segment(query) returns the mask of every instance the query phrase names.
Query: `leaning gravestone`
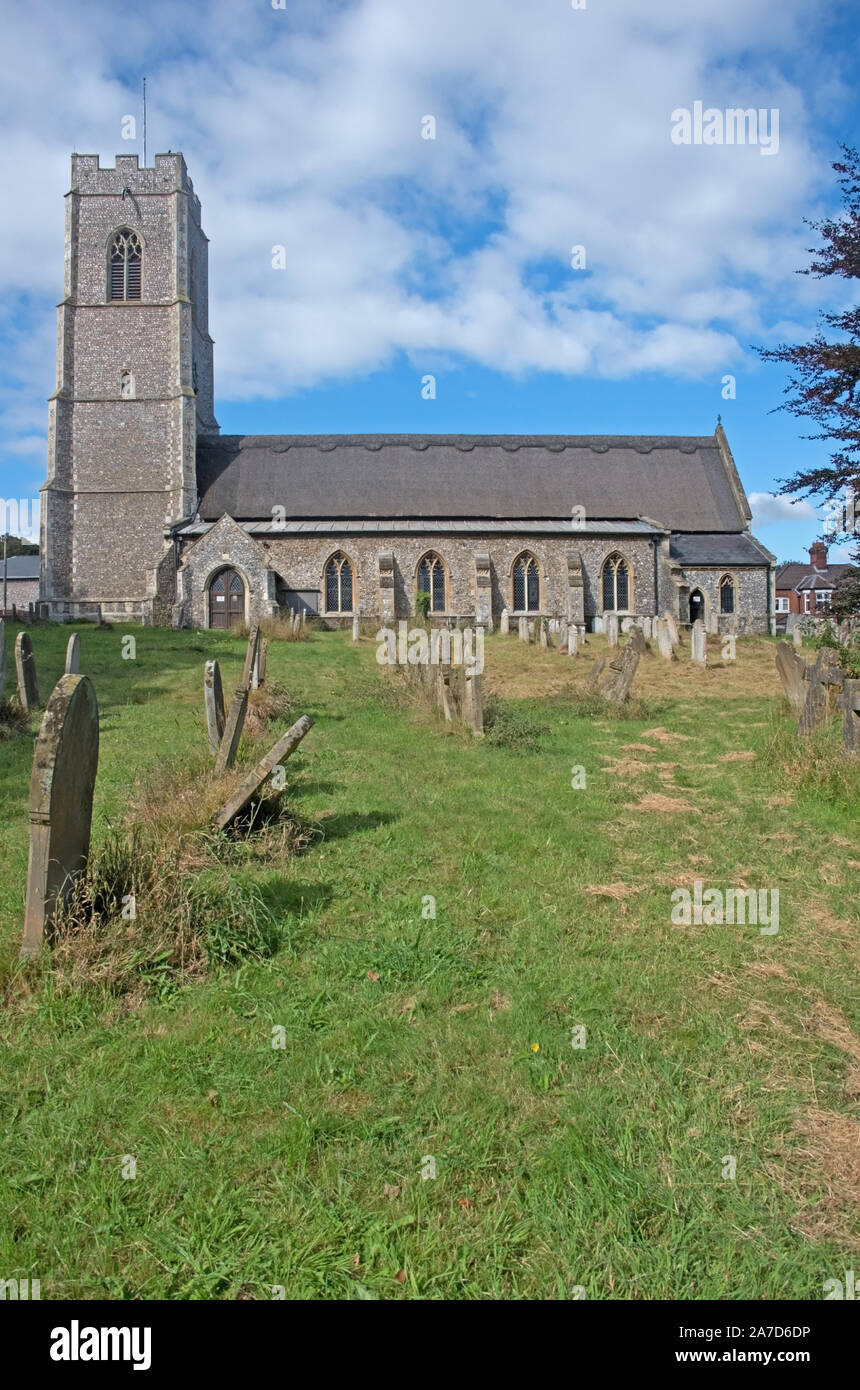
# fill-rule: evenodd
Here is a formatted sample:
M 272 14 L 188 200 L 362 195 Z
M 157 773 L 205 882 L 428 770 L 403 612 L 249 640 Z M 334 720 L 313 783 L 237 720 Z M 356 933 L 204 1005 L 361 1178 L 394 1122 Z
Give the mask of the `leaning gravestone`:
M 600 693 L 606 700 L 622 705 L 628 697 L 631 685 L 640 660 L 640 653 L 630 640 L 624 647 L 618 656 L 611 661 L 600 687 Z
M 246 716 L 249 692 L 247 687 L 241 686 L 236 689 L 226 722 L 214 769 L 215 775 L 220 777 L 226 771 L 233 767 L 240 742 Z
M 18 634 L 15 644 L 15 653 L 19 700 L 23 711 L 28 714 L 39 706 L 39 697 L 37 679 L 31 638 L 28 633 L 23 631 Z
M 78 674 L 80 670 L 80 635 L 76 633 L 69 637 L 66 651 L 65 674 L 70 675 Z
M 204 672 L 204 692 L 207 726 L 211 753 L 217 754 L 223 737 L 225 724 L 225 712 L 222 681 L 218 662 L 213 660 L 205 663 Z
M 843 745 L 846 752 L 852 755 L 860 755 L 860 680 L 854 679 L 845 679 L 842 693 L 837 700 L 837 704 L 843 711 Z
M 270 751 L 256 765 L 248 776 L 218 811 L 213 818 L 215 825 L 222 829 L 244 808 L 271 773 L 274 768 L 290 757 L 312 726 L 314 721 L 308 716 L 302 716 L 278 741 Z
M 815 666 L 807 668 L 808 688 L 806 700 L 799 723 L 799 734 L 806 735 L 812 733 L 827 717 L 833 711 L 837 692 L 844 682 L 844 673 L 838 664 L 838 655 L 834 648 L 821 648 Z
M 610 613 L 606 619 L 606 630 L 607 640 L 610 646 L 617 646 L 619 639 L 619 621 L 616 614 Z
M 805 705 L 808 691 L 806 674 L 808 665 L 797 653 L 792 645 L 786 642 L 779 642 L 776 651 L 776 665 L 784 693 L 796 714 L 800 715 Z
M 696 619 L 692 625 L 691 638 L 691 659 L 695 664 L 705 665 L 707 660 L 707 640 L 705 626 L 701 619 Z
M 21 957 L 36 956 L 52 923 L 59 903 L 67 901 L 76 878 L 83 872 L 88 858 L 94 789 L 98 762 L 99 720 L 97 701 L 90 681 L 84 675 L 64 675 L 51 694 L 35 745 L 29 800 L 30 841 L 25 918 Z
M 676 646 L 679 641 L 679 632 L 677 622 L 675 616 L 670 611 L 666 610 L 663 616 L 663 620 L 666 624 L 672 646 Z

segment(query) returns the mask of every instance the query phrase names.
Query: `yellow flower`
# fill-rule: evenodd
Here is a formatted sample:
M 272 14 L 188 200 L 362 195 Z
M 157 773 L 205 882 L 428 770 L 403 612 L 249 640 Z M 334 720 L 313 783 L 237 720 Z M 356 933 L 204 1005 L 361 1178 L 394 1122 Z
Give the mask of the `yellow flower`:
M 531 1048 L 532 1052 L 537 1053 L 540 1049 L 540 1043 L 532 1043 Z

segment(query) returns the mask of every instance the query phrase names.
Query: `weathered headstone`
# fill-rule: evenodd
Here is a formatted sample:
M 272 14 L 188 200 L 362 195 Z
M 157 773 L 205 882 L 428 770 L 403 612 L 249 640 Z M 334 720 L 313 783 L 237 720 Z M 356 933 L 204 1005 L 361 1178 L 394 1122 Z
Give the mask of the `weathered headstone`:
M 18 634 L 15 644 L 15 655 L 19 700 L 23 711 L 28 714 L 39 707 L 39 696 L 35 664 L 31 639 L 28 633 L 23 631 Z
M 539 643 L 542 648 L 546 649 L 548 646 L 548 638 L 547 627 L 545 621 L 541 620 L 539 624 Z
M 835 707 L 836 696 L 844 681 L 844 673 L 838 664 L 838 655 L 835 649 L 825 647 L 820 649 L 815 665 L 807 668 L 808 689 L 805 704 L 799 722 L 799 733 L 805 736 L 813 732 L 833 711 Z
M 5 620 L 0 616 L 0 703 L 2 703 L 3 699 L 5 685 L 6 661 Z
M 801 628 L 799 625 L 795 625 L 791 632 L 793 644 L 795 648 L 802 649 L 803 643 L 803 633 Z
M 719 631 L 719 622 L 717 613 L 715 611 L 711 611 L 708 616 L 706 627 L 707 632 L 712 635 L 718 635 Z
M 307 611 L 303 608 L 301 611 L 301 627 L 304 632 L 306 627 L 306 623 Z
M 579 637 L 578 630 L 575 624 L 570 624 L 568 628 L 567 639 L 567 649 L 568 655 L 573 656 L 577 655 L 579 646 Z
M 604 632 L 604 619 L 602 615 L 595 615 L 593 619 L 593 631 L 598 634 Z
M 640 656 L 644 654 L 647 650 L 647 643 L 641 627 L 634 625 L 630 630 L 628 641 L 628 645 L 632 645 Z
M 234 765 L 244 725 L 249 695 L 247 686 L 239 686 L 235 692 L 225 726 L 214 769 L 216 776 L 220 776 Z
M 652 617 L 646 616 L 641 619 L 641 629 L 646 640 L 650 640 L 653 635 L 653 628 Z
M 258 686 L 264 686 L 267 666 L 268 644 L 268 638 L 262 637 L 260 641 L 257 669 L 258 682 Z
M 843 745 L 846 752 L 852 755 L 860 755 L 860 680 L 845 678 L 843 686 L 843 690 L 837 701 L 837 705 L 843 709 Z
M 449 672 L 438 667 L 438 682 L 437 689 L 439 706 L 446 722 L 450 723 L 453 719 Z
M 360 641 L 360 621 L 358 613 L 354 613 L 352 621 L 352 640 L 355 644 Z
M 258 655 L 260 635 L 259 627 L 255 624 L 251 629 L 249 637 L 241 682 L 242 687 L 250 688 L 253 682 Z
M 630 640 L 611 662 L 600 686 L 600 693 L 606 700 L 619 704 L 624 703 L 628 697 L 631 685 L 640 660 L 640 654 Z
M 670 661 L 674 659 L 674 651 L 670 633 L 669 626 L 665 619 L 655 619 L 654 624 L 655 634 L 657 639 L 659 652 L 662 658 Z
M 289 758 L 313 725 L 313 720 L 308 716 L 302 716 L 277 742 L 274 746 L 257 764 L 228 800 L 223 804 L 213 818 L 215 825 L 222 829 L 241 811 L 258 791 L 274 769 Z
M 77 877 L 84 871 L 89 851 L 93 798 L 98 761 L 99 739 L 99 716 L 95 693 L 87 676 L 64 674 L 51 694 L 35 745 L 29 797 L 30 842 L 25 917 L 21 957 L 36 956 L 51 925 L 60 902 L 66 902 Z
M 691 636 L 691 659 L 695 664 L 705 665 L 707 660 L 707 637 L 704 622 L 700 619 L 696 619 L 692 625 Z
M 599 657 L 595 662 L 587 678 L 585 685 L 586 692 L 591 693 L 596 692 L 607 661 L 607 657 Z
M 621 634 L 628 635 L 634 624 L 634 619 L 630 616 L 626 616 L 622 618 L 621 617 L 619 625 Z
M 528 643 L 530 639 L 529 628 L 527 617 L 521 616 L 518 620 L 518 634 L 521 641 Z
M 500 619 L 500 633 L 506 635 L 509 633 L 510 623 L 509 611 L 505 608 L 503 608 Z
M 70 637 L 67 644 L 65 666 L 65 675 L 71 675 L 78 674 L 80 670 L 80 637 L 78 633 L 74 633 Z
M 679 639 L 679 633 L 677 621 L 673 613 L 666 609 L 663 615 L 663 620 L 666 624 L 672 646 L 678 645 Z
M 210 750 L 214 754 L 218 753 L 224 732 L 225 722 L 225 712 L 223 692 L 219 663 L 214 660 L 205 663 L 204 672 L 204 692 L 206 716 Z
M 605 625 L 608 644 L 613 647 L 618 645 L 619 639 L 619 619 L 615 613 L 611 613 L 606 616 Z
M 798 655 L 793 646 L 786 642 L 779 642 L 776 649 L 776 665 L 785 696 L 797 714 L 801 713 L 805 705 L 808 692 L 806 673 L 808 664 Z
M 465 696 L 466 718 L 475 736 L 483 736 L 483 707 L 481 674 L 476 671 L 466 670 L 465 675 Z

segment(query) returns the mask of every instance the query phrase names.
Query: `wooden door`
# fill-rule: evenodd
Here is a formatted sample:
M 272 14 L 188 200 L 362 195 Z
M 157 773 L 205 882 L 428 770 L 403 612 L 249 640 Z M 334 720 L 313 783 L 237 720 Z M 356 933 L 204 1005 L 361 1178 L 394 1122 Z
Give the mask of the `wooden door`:
M 217 575 L 210 586 L 209 603 L 209 628 L 222 629 L 243 625 L 245 619 L 245 588 L 242 578 L 234 569 L 225 569 Z

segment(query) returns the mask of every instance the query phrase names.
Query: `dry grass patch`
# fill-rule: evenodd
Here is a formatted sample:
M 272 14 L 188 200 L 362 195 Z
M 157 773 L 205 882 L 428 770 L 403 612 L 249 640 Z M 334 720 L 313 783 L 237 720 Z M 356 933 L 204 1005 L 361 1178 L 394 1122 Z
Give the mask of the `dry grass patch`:
M 860 1250 L 860 1232 L 857 1225 L 857 1211 L 860 1204 L 860 1124 L 851 1116 L 835 1111 L 812 1107 L 795 1120 L 795 1131 L 807 1141 L 794 1151 L 794 1157 L 805 1159 L 808 1170 L 799 1180 L 801 1200 L 809 1201 L 813 1193 L 819 1193 L 823 1184 L 826 1190 L 797 1220 L 797 1228 L 803 1235 L 817 1242 L 834 1241 L 853 1251 Z
M 723 763 L 730 762 L 753 761 L 757 756 L 756 752 L 751 750 L 743 750 L 741 751 L 733 751 L 722 755 L 718 758 L 718 762 Z
M 660 814 L 671 814 L 692 813 L 697 809 L 690 803 L 682 798 L 671 798 L 660 793 L 649 793 L 642 797 L 638 803 L 625 806 L 626 810 L 638 812 Z

